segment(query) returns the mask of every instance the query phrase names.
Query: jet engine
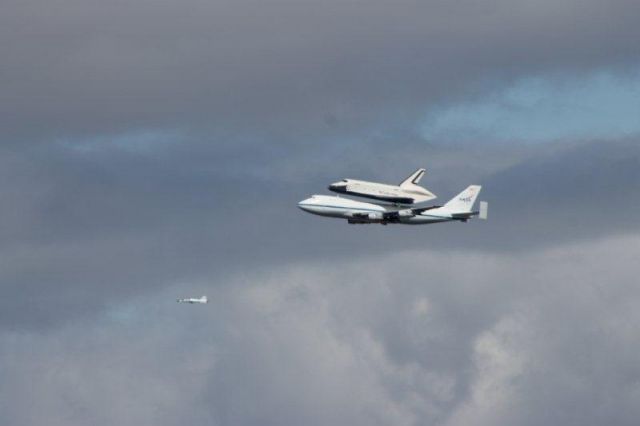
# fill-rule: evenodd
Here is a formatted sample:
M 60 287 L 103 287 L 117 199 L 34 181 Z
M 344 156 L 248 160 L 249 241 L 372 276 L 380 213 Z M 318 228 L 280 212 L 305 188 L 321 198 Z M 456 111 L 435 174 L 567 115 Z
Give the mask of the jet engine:
M 401 219 L 409 218 L 415 216 L 415 212 L 411 209 L 405 209 L 401 210 L 390 212 L 385 215 L 385 219 L 392 222 L 397 222 Z
M 354 213 L 350 213 L 349 216 L 355 219 L 374 221 L 381 221 L 385 218 L 384 217 L 383 213 L 379 212 L 374 212 L 364 213 L 356 212 Z

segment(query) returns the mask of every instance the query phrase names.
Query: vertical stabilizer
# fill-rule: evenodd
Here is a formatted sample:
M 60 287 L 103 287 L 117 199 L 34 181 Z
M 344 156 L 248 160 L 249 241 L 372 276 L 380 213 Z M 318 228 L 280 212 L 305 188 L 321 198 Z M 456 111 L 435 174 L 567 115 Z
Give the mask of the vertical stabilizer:
M 414 185 L 417 185 L 423 176 L 425 172 L 425 168 L 420 168 L 413 173 L 407 178 L 405 180 L 401 182 L 400 186 L 401 188 L 405 188 L 410 187 Z
M 452 213 L 464 213 L 471 212 L 475 201 L 481 189 L 481 185 L 471 185 L 459 194 L 444 205 L 442 209 Z

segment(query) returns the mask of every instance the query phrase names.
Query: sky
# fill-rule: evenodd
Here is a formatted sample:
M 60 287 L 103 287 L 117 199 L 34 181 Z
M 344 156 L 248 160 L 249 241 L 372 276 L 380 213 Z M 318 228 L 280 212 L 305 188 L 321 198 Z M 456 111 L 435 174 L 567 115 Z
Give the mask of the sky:
M 489 1 L 228 0 L 3 0 L 0 11 L 0 423 L 14 425 L 401 425 L 635 425 L 640 415 L 640 370 L 637 359 L 640 326 L 637 254 L 640 247 L 640 26 L 640 3 L 631 0 Z M 469 184 L 484 185 L 480 198 L 490 203 L 489 220 L 422 226 L 356 226 L 303 213 L 295 204 L 312 194 L 327 194 L 327 184 L 346 177 L 398 183 L 420 166 L 428 170 L 421 183 L 445 202 Z M 209 305 L 177 305 L 174 299 L 207 294 Z

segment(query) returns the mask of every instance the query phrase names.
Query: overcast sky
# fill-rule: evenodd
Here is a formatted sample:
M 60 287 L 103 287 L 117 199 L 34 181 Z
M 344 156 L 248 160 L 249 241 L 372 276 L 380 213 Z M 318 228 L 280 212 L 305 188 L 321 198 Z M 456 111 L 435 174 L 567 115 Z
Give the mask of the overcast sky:
M 443 0 L 408 1 L 2 0 L 0 8 L 0 423 L 10 425 L 435 425 L 636 425 L 640 414 L 640 290 L 637 259 L 640 254 L 640 3 L 632 0 L 595 1 Z M 418 167 L 428 168 L 422 183 L 444 202 L 469 184 L 483 184 L 481 198 L 490 202 L 489 220 L 424 226 L 356 226 L 300 212 L 295 203 L 343 177 L 399 182 Z M 209 296 L 207 306 L 176 305 L 176 297 Z

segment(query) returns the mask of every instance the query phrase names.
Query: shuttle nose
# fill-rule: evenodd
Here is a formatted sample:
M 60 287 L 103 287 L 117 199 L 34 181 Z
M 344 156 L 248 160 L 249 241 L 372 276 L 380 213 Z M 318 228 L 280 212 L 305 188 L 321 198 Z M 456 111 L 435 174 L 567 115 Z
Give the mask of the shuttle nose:
M 337 182 L 329 185 L 328 189 L 335 192 L 345 192 L 347 184 L 344 182 Z

